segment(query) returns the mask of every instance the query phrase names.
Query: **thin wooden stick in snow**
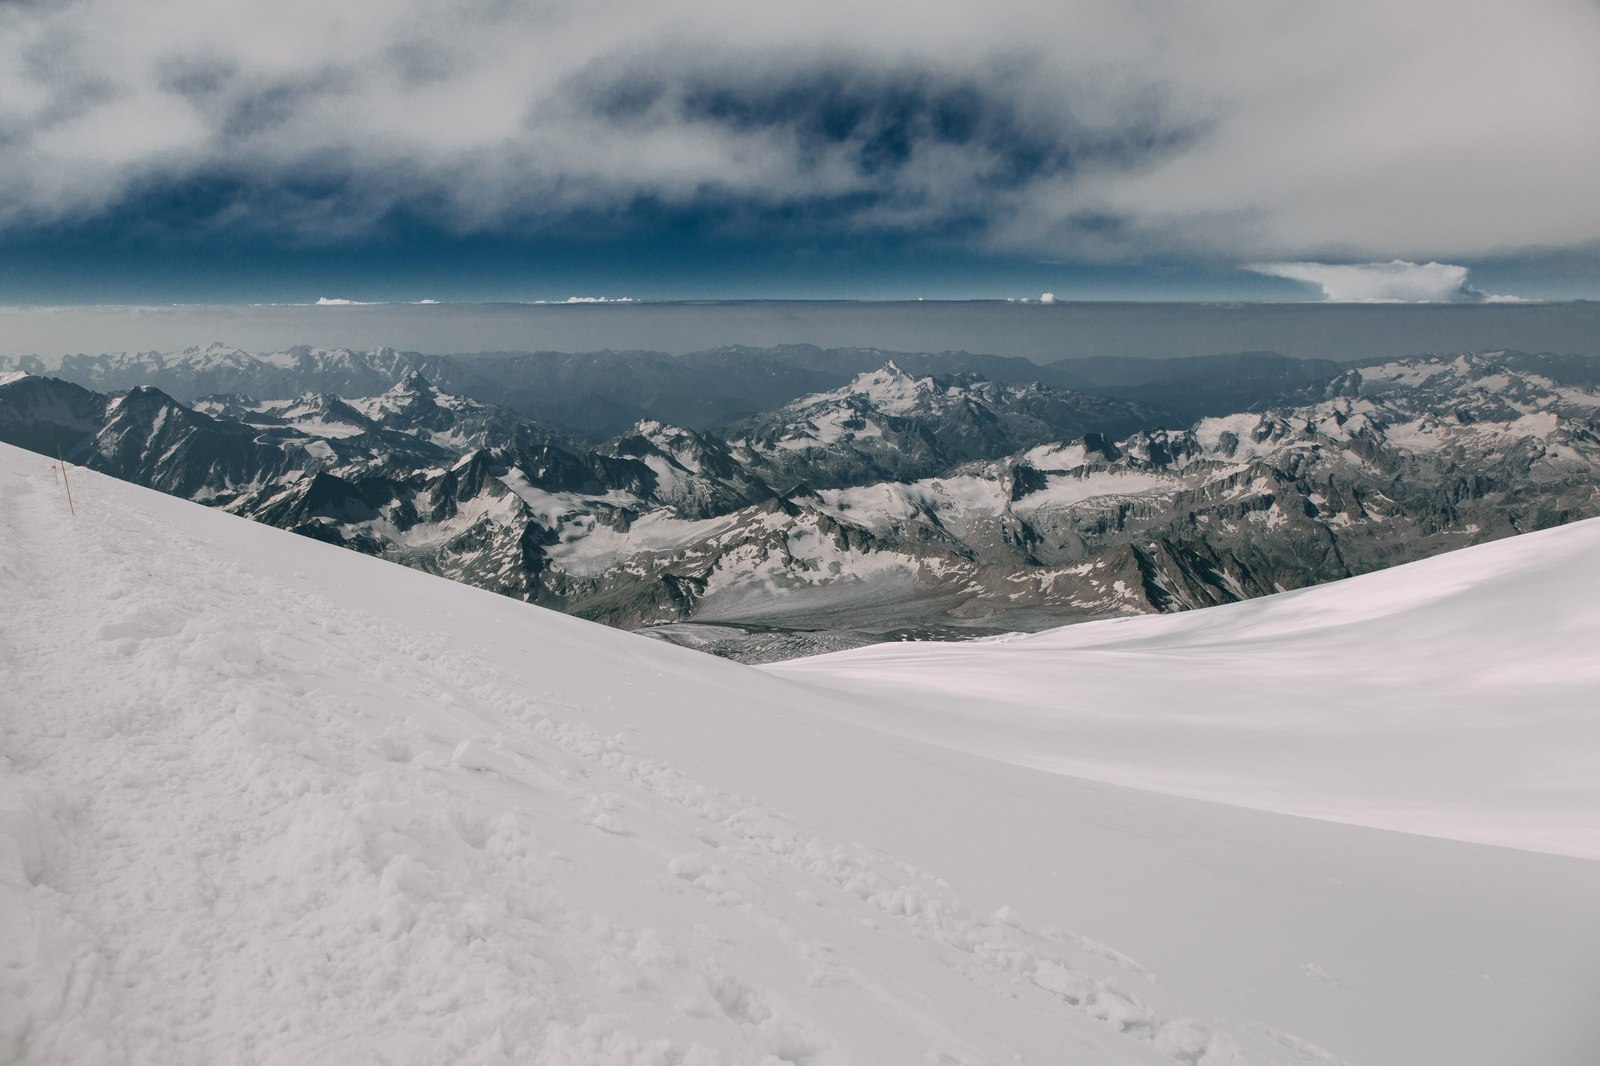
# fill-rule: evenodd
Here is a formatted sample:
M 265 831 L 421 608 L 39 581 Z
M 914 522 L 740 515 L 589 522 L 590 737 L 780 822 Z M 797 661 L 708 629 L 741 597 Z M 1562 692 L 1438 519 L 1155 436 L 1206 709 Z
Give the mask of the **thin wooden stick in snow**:
M 66 464 L 60 447 L 58 445 L 58 452 L 59 468 L 69 504 L 69 511 L 75 519 L 75 507 L 72 496 L 66 470 Z

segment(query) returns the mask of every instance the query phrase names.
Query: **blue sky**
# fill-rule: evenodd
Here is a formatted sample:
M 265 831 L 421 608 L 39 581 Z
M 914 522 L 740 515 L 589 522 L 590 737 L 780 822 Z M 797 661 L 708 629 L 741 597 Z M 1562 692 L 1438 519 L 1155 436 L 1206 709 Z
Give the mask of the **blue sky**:
M 325 243 L 170 232 L 154 236 L 119 219 L 0 239 L 0 304 L 310 302 L 322 297 L 403 302 L 431 299 L 449 302 L 561 300 L 573 295 L 662 300 L 733 299 L 1036 299 L 1048 291 L 1064 298 L 1136 300 L 1305 299 L 1307 287 L 1224 264 L 1197 262 L 1057 262 L 966 247 L 946 237 L 832 234 L 788 241 L 697 232 L 690 226 L 652 226 L 636 221 L 630 229 L 603 237 L 461 234 L 412 225 Z
M 1226 300 L 1600 298 L 1600 201 L 1589 189 L 1600 164 L 1600 6 L 1586 0 L 1353 2 L 1314 8 L 1241 0 L 1198 5 L 1171 0 L 1002 0 L 913 10 L 881 0 L 776 8 L 711 0 L 462 0 L 447 7 L 415 0 L 358 5 L 172 0 L 157 16 L 109 0 L 0 5 L 0 303 L 307 302 L 324 295 L 357 300 L 533 300 L 592 294 L 646 298 L 1006 298 Z

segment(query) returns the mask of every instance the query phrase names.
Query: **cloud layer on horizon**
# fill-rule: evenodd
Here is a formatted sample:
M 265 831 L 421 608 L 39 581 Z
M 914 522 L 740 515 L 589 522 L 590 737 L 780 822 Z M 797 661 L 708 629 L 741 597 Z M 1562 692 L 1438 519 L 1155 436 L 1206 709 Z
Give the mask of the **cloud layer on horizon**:
M 1376 303 L 1456 303 L 1519 302 L 1516 297 L 1486 293 L 1470 285 L 1468 267 L 1437 262 L 1417 263 L 1397 259 L 1387 262 L 1336 264 L 1313 262 L 1254 263 L 1249 269 L 1262 274 L 1319 286 L 1327 302 Z
M 1600 7 L 1582 0 L 1537 0 L 1512 8 L 1487 0 L 1285 6 L 1259 0 L 1076 0 L 1047 7 L 1023 0 L 919 10 L 878 0 L 773 8 L 715 0 L 469 0 L 332 6 L 300 0 L 265 6 L 234 0 L 177 0 L 154 9 L 101 0 L 0 3 L 0 232 L 29 232 L 112 217 L 125 223 L 327 242 L 366 237 L 403 216 L 452 232 L 623 232 L 640 217 L 681 213 L 722 234 L 926 233 L 969 248 L 1103 261 L 1165 255 L 1251 260 L 1461 257 L 1600 241 L 1600 201 L 1589 188 L 1600 163 Z

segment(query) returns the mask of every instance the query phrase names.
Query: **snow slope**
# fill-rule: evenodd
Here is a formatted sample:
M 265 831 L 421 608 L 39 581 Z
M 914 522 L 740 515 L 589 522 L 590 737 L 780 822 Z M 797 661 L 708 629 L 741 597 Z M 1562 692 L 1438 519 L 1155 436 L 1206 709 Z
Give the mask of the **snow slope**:
M 886 731 L 1009 762 L 1105 782 L 1362 825 L 1600 860 L 1600 596 L 1600 520 L 1588 520 L 1305 590 L 1181 614 L 1103 621 L 967 644 L 885 644 L 769 666 L 777 675 L 866 700 L 865 722 Z
M 600 627 L 297 537 L 93 474 L 77 472 L 75 521 L 46 459 L 0 447 L 0 1062 L 712 1064 L 729 1063 L 1581 1063 L 1599 1042 L 1592 1006 L 1600 989 L 1600 863 L 1343 825 L 1103 784 L 884 729 L 875 700 L 820 691 L 818 668 L 802 683 Z

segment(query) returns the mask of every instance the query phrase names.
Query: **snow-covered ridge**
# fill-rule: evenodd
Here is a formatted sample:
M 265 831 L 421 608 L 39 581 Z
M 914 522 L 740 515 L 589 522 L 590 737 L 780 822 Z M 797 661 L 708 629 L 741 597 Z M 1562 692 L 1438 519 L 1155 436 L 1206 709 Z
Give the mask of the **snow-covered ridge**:
M 1600 687 L 1600 611 L 1572 590 L 1600 586 L 1600 518 L 1295 592 L 1167 617 L 1111 620 L 968 644 L 884 644 L 765 668 L 827 691 L 877 697 L 867 720 L 887 730 L 1025 765 L 1124 785 L 1381 828 L 1600 859 L 1600 775 L 1592 773 L 1600 746 L 1600 718 L 1589 695 Z M 1141 691 L 1171 694 L 1152 702 Z
M 1095 783 L 897 734 L 879 697 L 817 692 L 825 661 L 804 684 L 603 629 L 76 470 L 74 520 L 47 459 L 0 446 L 1 639 L 8 699 L 0 702 L 0 1057 L 10 1061 L 524 1061 L 591 1064 L 916 1063 L 1256 1064 L 1581 1062 L 1594 990 L 1600 864 L 1292 818 Z M 1480 573 L 1514 552 L 1525 577 L 1589 530 L 1575 526 L 1524 549 L 1509 541 L 1480 555 Z M 1167 638 L 1176 620 L 1122 622 L 1093 642 L 1112 655 Z M 1134 670 L 1120 692 L 1123 705 L 1172 706 L 1166 682 Z M 1224 630 L 1227 647 L 1272 646 L 1274 617 Z M 1286 732 L 1326 693 L 1279 677 L 1296 696 Z M 1403 580 L 1388 596 L 1399 607 L 1433 585 Z M 1386 574 L 1357 587 L 1381 604 Z M 917 711 L 916 695 L 897 700 L 901 721 Z M 1282 601 L 1303 615 L 1317 593 Z M 1472 602 L 1467 579 L 1450 606 Z
M 906 373 L 890 361 L 881 369 L 860 375 L 850 385 L 819 397 L 814 402 L 836 402 L 859 396 L 873 407 L 886 413 L 899 415 L 908 413 L 920 402 L 935 400 L 946 391 L 939 388 L 931 376 L 917 377 Z
M 891 360 L 878 369 L 860 374 L 848 384 L 837 389 L 800 397 L 760 420 L 745 445 L 753 453 L 798 452 L 880 441 L 899 427 L 893 421 L 914 417 L 938 419 L 963 404 L 988 409 L 1027 393 L 1028 389 L 982 381 L 940 380 L 928 375 L 913 375 L 902 370 Z

